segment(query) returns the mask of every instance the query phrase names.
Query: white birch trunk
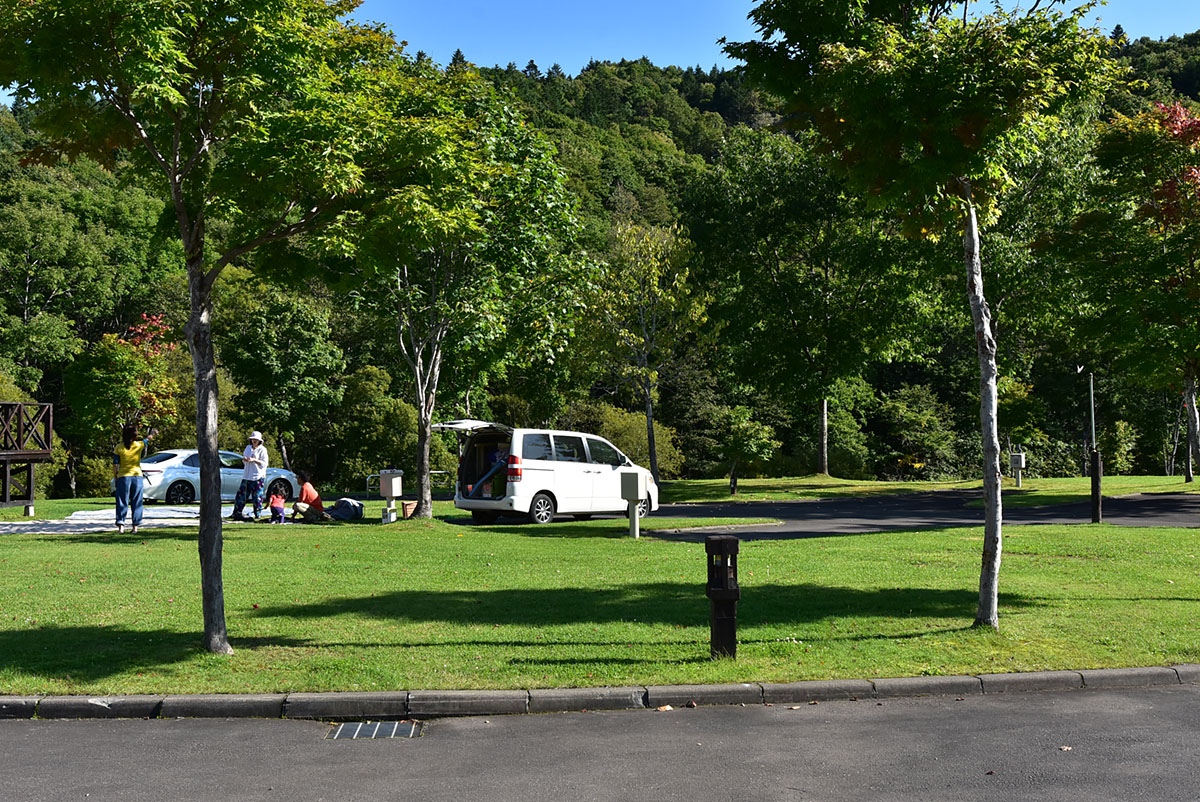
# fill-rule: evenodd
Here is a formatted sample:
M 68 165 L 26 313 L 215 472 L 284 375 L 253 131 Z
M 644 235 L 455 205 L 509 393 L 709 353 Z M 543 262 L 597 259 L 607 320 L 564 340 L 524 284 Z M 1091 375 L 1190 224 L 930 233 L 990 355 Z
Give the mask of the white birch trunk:
M 1200 417 L 1196 409 L 1196 386 L 1197 380 L 1195 368 L 1189 367 L 1185 383 L 1185 397 L 1187 428 L 1187 469 L 1185 481 L 1190 482 L 1194 481 L 1193 470 L 1193 458 L 1197 456 L 1200 449 Z
M 819 404 L 817 473 L 823 475 L 829 475 L 828 448 L 828 398 L 822 398 Z
M 997 413 L 997 378 L 996 343 L 992 329 L 991 313 L 985 298 L 982 277 L 978 222 L 969 180 L 959 179 L 960 195 L 967 206 L 964 237 L 964 253 L 967 272 L 967 290 L 974 323 L 980 372 L 980 419 L 983 453 L 982 465 L 985 507 L 984 540 L 980 579 L 980 595 L 974 626 L 998 629 L 998 583 L 1002 552 L 1002 515 L 1000 454 Z

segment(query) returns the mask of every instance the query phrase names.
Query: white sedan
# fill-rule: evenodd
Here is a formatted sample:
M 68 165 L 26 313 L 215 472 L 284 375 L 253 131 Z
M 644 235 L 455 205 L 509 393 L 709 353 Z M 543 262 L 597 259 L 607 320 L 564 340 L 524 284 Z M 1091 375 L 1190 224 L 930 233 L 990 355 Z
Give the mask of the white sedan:
M 147 500 L 161 500 L 173 504 L 189 504 L 199 499 L 200 478 L 198 450 L 188 449 L 166 449 L 154 453 L 142 460 L 140 464 L 144 479 L 143 497 Z M 244 466 L 241 454 L 228 451 L 218 451 L 221 464 L 221 497 L 227 501 L 235 498 L 243 475 Z M 267 471 L 265 496 L 278 494 L 289 500 L 297 495 L 300 484 L 294 473 L 284 469 L 269 467 Z

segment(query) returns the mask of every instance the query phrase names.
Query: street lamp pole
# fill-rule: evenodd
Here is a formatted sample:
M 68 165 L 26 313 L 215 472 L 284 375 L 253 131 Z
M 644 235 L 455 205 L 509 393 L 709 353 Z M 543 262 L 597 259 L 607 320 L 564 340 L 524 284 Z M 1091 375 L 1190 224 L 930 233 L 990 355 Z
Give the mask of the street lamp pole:
M 1100 523 L 1102 519 L 1102 500 L 1101 489 L 1103 470 L 1102 460 L 1096 439 L 1095 419 L 1094 384 L 1094 375 L 1089 371 L 1089 394 L 1092 448 L 1091 453 L 1091 501 L 1092 523 Z
M 1091 440 L 1092 450 L 1096 452 L 1097 448 L 1095 421 L 1094 381 L 1094 375 L 1090 371 L 1089 376 L 1089 389 L 1090 411 L 1091 433 Z

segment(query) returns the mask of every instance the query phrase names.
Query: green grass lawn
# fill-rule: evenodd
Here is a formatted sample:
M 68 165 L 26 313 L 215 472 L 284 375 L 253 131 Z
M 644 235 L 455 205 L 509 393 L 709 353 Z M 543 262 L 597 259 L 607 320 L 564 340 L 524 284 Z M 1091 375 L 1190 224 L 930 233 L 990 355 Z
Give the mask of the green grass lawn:
M 980 481 L 936 482 L 900 482 L 841 479 L 829 476 L 811 475 L 803 477 L 739 479 L 737 496 L 730 495 L 728 479 L 706 479 L 670 480 L 660 484 L 660 502 L 665 503 L 682 503 L 740 501 L 769 501 L 826 498 L 840 496 L 892 494 L 961 488 L 981 487 Z
M 889 482 L 843 479 L 814 475 L 805 477 L 746 479 L 739 481 L 739 494 L 730 496 L 726 479 L 668 481 L 661 486 L 663 503 L 685 503 L 731 501 L 773 501 L 908 493 L 955 489 L 979 489 L 981 480 L 950 482 Z M 1084 477 L 1040 479 L 1024 479 L 1018 491 L 1013 480 L 1007 477 L 1003 479 L 1004 504 L 1016 507 L 1062 504 L 1089 500 L 1091 491 L 1090 478 Z M 1200 483 L 1185 484 L 1182 476 L 1106 476 L 1103 481 L 1102 493 L 1107 496 L 1141 493 L 1178 492 L 1199 492 Z M 969 506 L 982 506 L 982 499 Z
M 138 534 L 0 535 L 0 693 L 134 693 L 511 688 L 762 681 L 1166 664 L 1200 661 L 1200 630 L 1195 613 L 1200 596 L 1200 530 L 1038 526 L 1008 529 L 1001 581 L 1001 634 L 972 630 L 981 542 L 975 528 L 743 543 L 741 554 L 740 648 L 737 661 L 710 661 L 703 545 L 626 537 L 624 520 L 478 527 L 441 506 L 447 519 L 379 525 L 377 501 L 365 523 L 329 526 L 232 525 L 225 529 L 225 602 L 234 656 L 218 657 L 201 652 L 199 575 L 195 528 L 145 530 Z M 650 517 L 647 527 L 672 523 Z
M 1004 479 L 1004 504 L 1016 507 L 1026 507 L 1090 501 L 1091 495 L 1091 479 L 1086 477 L 1065 478 L 1023 479 L 1022 488 L 1017 490 L 1014 481 Z M 1102 494 L 1107 497 L 1141 493 L 1194 493 L 1200 490 L 1200 483 L 1185 484 L 1183 476 L 1113 476 L 1102 477 Z M 981 500 L 971 504 L 973 506 L 983 507 Z

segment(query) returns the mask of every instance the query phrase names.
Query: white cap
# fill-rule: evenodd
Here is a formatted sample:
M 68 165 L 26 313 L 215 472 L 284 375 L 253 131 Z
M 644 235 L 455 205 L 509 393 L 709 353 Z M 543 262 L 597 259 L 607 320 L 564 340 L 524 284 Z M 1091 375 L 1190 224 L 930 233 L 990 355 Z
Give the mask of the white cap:
M 258 440 L 261 442 L 263 441 L 263 437 L 260 431 L 252 431 L 247 439 L 254 440 Z

